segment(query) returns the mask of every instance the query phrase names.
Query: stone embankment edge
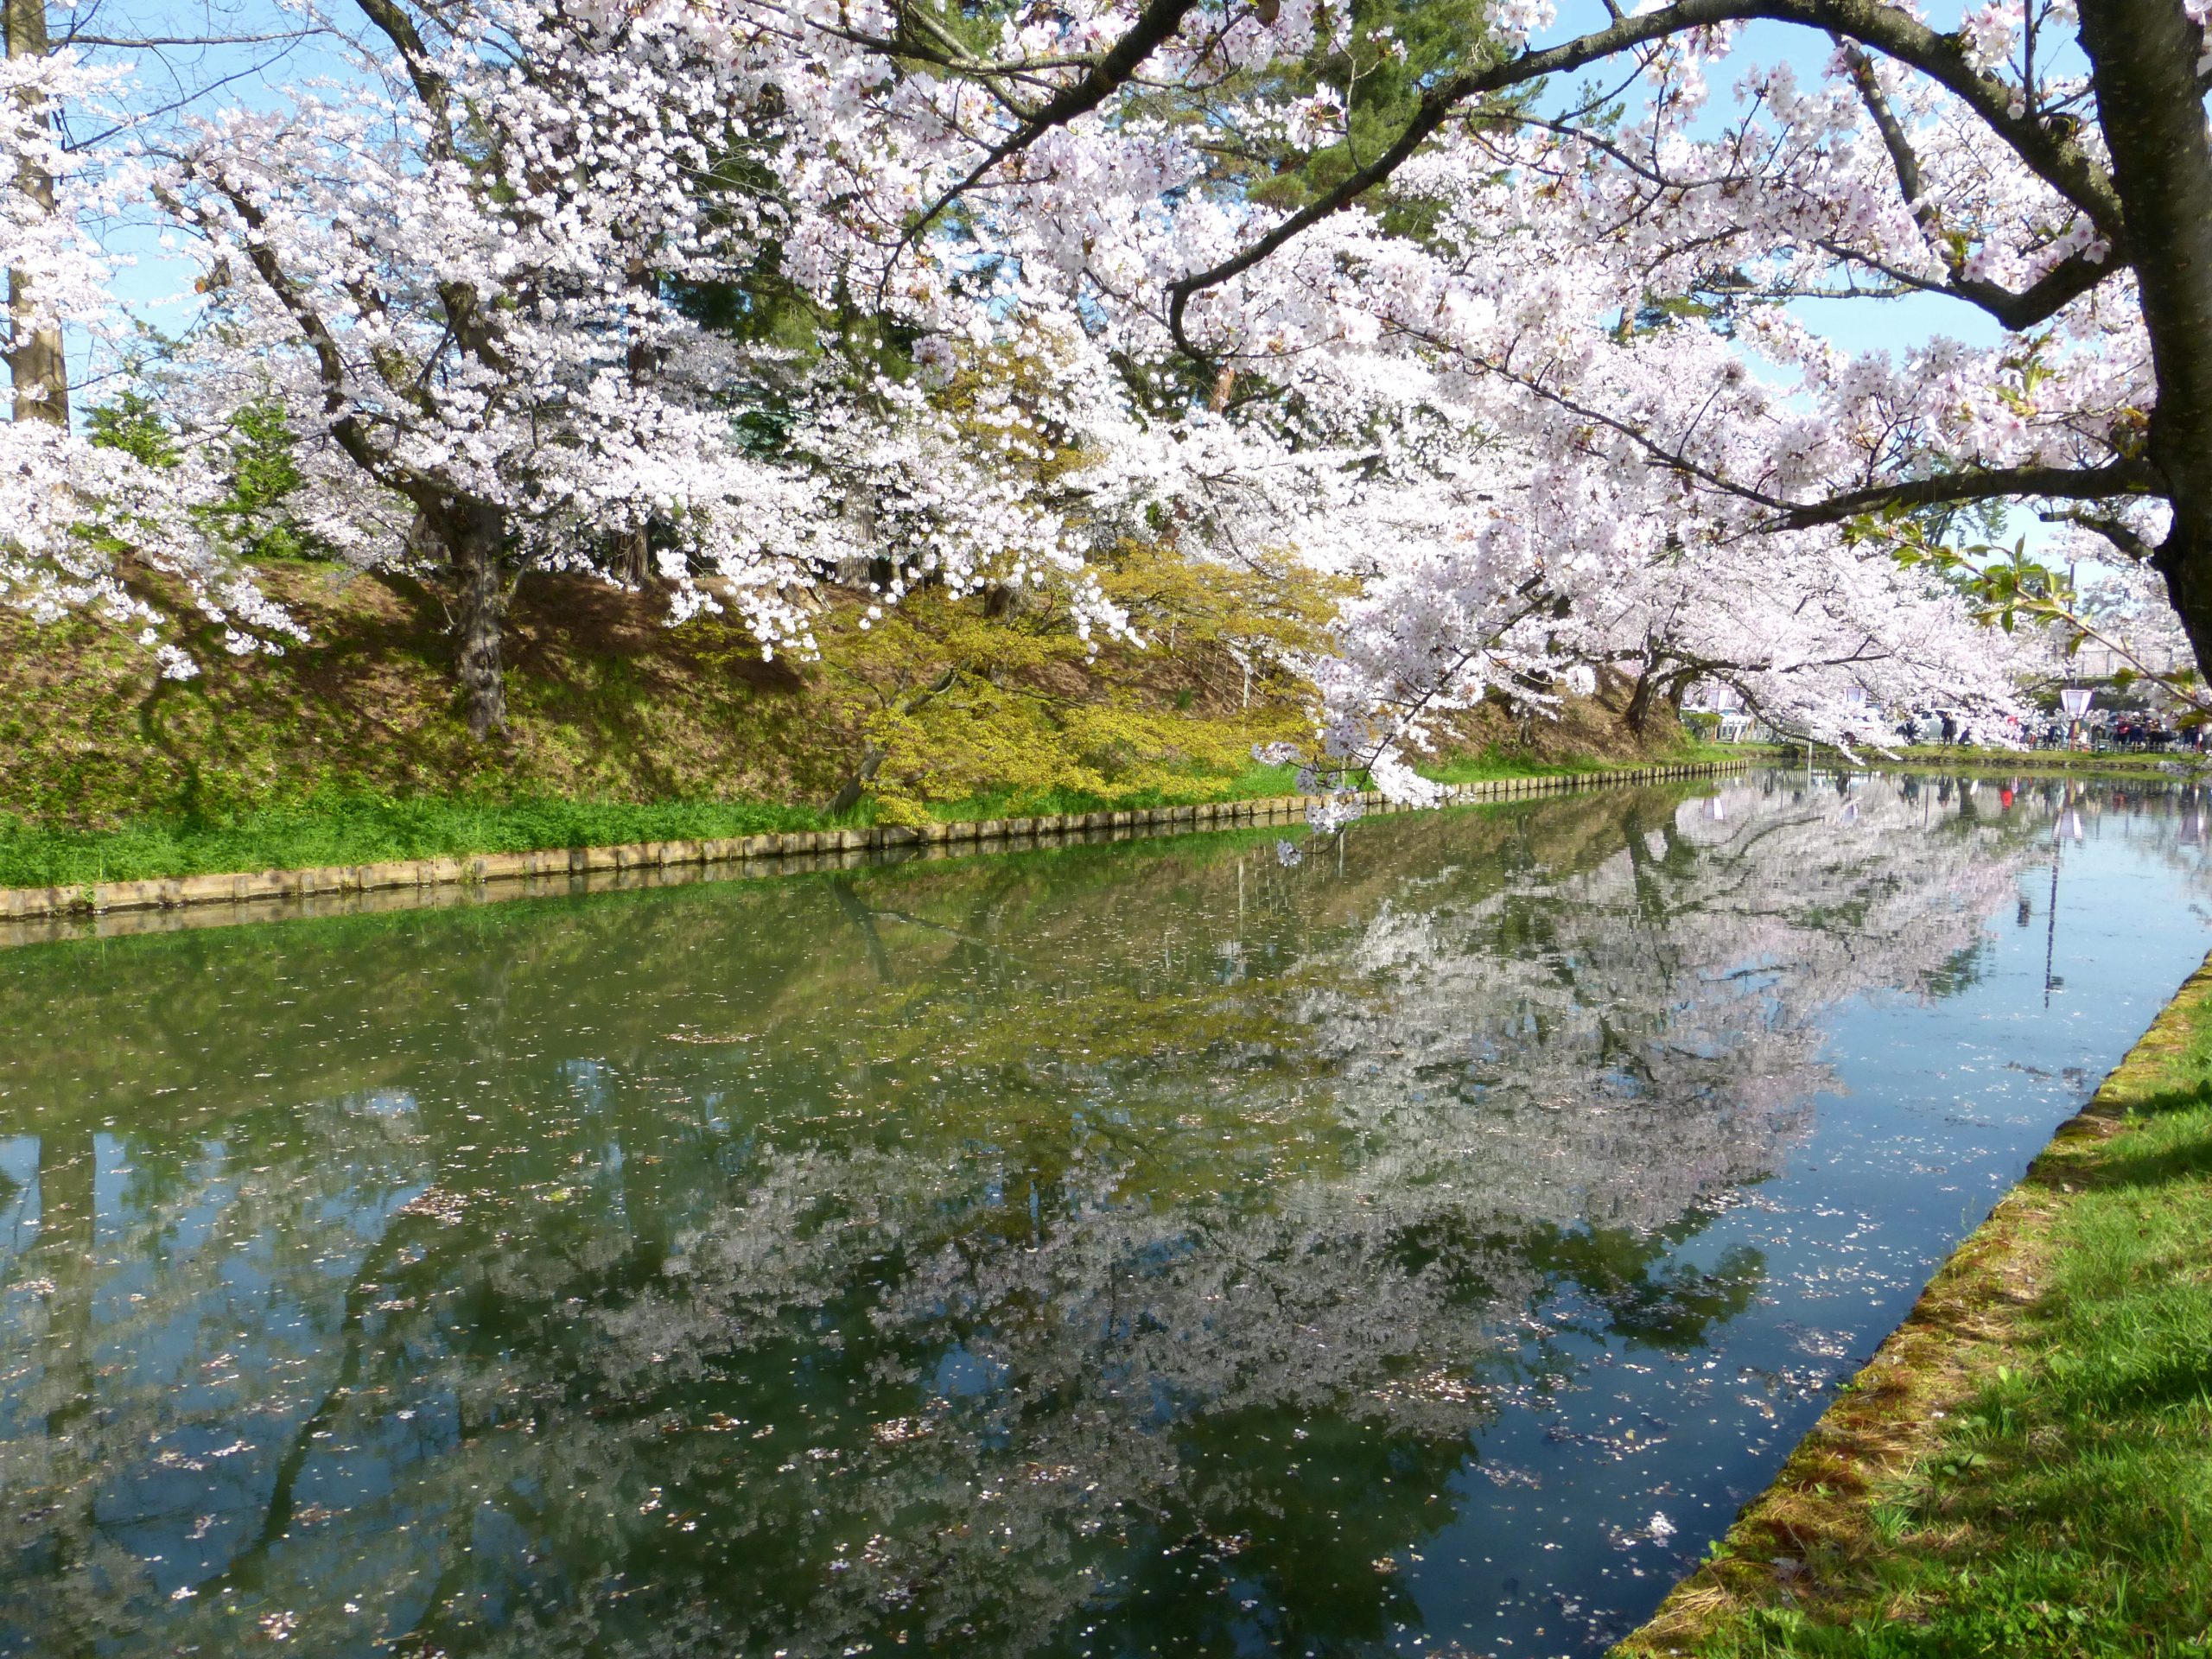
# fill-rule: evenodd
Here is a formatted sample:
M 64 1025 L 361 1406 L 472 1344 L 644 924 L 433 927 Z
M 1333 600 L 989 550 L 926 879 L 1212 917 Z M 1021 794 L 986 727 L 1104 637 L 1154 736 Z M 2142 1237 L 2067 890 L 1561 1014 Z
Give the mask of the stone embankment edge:
M 1974 1396 L 1980 1382 L 2005 1357 L 2008 1325 L 2034 1302 L 2054 1193 L 2071 1193 L 2071 1157 L 2124 1131 L 2124 1081 L 2188 1037 L 2189 1011 L 2212 1000 L 2212 955 L 2207 955 L 2079 1112 L 2062 1123 L 2018 1182 L 1936 1270 L 1909 1313 L 1792 1451 L 1770 1485 L 1744 1505 L 1725 1536 L 1726 1549 L 1680 1580 L 1648 1621 L 1611 1649 L 1609 1659 L 1651 1659 L 1695 1653 L 1701 1640 L 1752 1609 L 1800 1601 L 1820 1588 L 1803 1575 L 1818 1570 L 1824 1541 L 1867 1533 L 1863 1519 L 1885 1480 L 1936 1446 L 1945 1415 Z M 1977 1319 L 1966 1311 L 1976 1306 L 1993 1311 Z
M 221 906 L 240 906 L 505 884 L 574 883 L 576 880 L 736 866 L 770 866 L 766 874 L 842 868 L 899 857 L 941 857 L 965 852 L 1021 850 L 1044 843 L 1121 839 L 1255 827 L 1300 818 L 1317 797 L 1291 796 L 1202 804 L 906 826 L 888 826 L 453 856 L 365 864 L 0 890 L 0 923 L 22 923 Z M 1763 762 L 1732 759 L 1487 781 L 1450 787 L 1443 804 L 1461 804 L 1553 794 L 1605 785 L 1688 780 L 1742 770 Z M 1370 815 L 1406 810 L 1367 791 L 1355 797 Z

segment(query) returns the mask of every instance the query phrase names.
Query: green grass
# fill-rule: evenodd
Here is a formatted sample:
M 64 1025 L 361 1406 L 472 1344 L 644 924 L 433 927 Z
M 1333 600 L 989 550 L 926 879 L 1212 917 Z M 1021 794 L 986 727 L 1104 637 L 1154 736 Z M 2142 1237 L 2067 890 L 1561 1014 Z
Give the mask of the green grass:
M 297 804 L 249 809 L 214 817 L 149 816 L 104 831 L 50 828 L 0 816 L 0 887 L 85 886 L 106 881 L 671 840 L 703 839 L 867 824 L 874 819 L 872 802 L 836 817 L 817 807 L 764 803 L 702 801 L 641 804 L 540 798 L 512 800 L 323 791 Z M 1189 791 L 1147 792 L 1112 800 L 1064 791 L 988 794 L 933 805 L 932 816 L 944 822 L 1190 804 L 1290 793 L 1294 787 L 1294 768 L 1251 766 L 1233 776 L 1194 779 Z
M 325 792 L 298 804 L 247 810 L 217 818 L 149 817 L 133 820 L 111 831 L 50 829 L 0 817 L 0 887 L 63 885 L 202 874 L 310 867 L 671 839 L 716 837 L 823 828 L 826 815 L 810 808 L 753 803 L 680 802 L 645 804 L 540 798 L 499 802 L 448 797 L 396 798 Z
M 1990 748 L 1917 745 L 1901 747 L 1889 753 L 1866 747 L 1859 752 L 1859 763 L 1879 766 L 1900 764 L 1949 770 L 2059 771 L 2110 772 L 2158 772 L 2171 766 L 2189 766 L 2197 759 L 2192 753 L 2156 753 L 2054 750 L 2019 751 Z M 1836 752 L 1822 748 L 1819 765 L 1840 759 Z
M 764 802 L 698 800 L 639 804 L 532 796 L 502 800 L 472 795 L 397 795 L 324 788 L 296 803 L 238 809 L 224 813 L 148 815 L 100 830 L 57 827 L 0 813 L 0 887 L 79 887 L 102 882 L 669 840 L 715 838 L 873 823 L 873 803 L 836 818 L 817 807 Z M 1234 773 L 1192 774 L 1186 787 L 1141 791 L 1110 798 L 1065 791 L 998 791 L 931 804 L 931 817 L 946 822 L 1176 805 L 1282 796 L 1296 792 L 1295 767 L 1252 764 Z M 1490 755 L 1440 768 L 1433 775 L 1447 783 L 1618 769 L 1619 763 L 1542 764 Z M 1663 758 L 1670 763 L 1730 756 L 1738 751 L 1704 745 L 1714 753 L 1684 751 Z
M 2172 1659 L 2212 1653 L 2212 973 L 2201 973 L 2066 1135 L 1931 1289 L 1891 1361 L 1897 1376 L 1872 1366 L 1800 1452 L 1729 1538 L 1723 1561 L 1698 1573 L 1624 1652 L 1709 1656 L 1829 1656 L 1838 1659 L 1951 1659 L 1951 1656 L 2078 1656 L 2084 1659 Z M 1787 1599 L 1770 1561 L 1785 1554 L 1804 1561 Z

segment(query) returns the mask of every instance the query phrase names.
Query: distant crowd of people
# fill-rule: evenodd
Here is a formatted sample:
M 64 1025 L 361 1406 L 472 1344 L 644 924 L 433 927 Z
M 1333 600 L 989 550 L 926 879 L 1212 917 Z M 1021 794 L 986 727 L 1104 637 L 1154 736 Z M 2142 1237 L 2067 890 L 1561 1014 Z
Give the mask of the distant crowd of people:
M 2071 744 L 2101 750 L 2117 749 L 2139 752 L 2203 751 L 2207 729 L 2202 725 L 2185 728 L 2164 726 L 2144 714 L 2097 710 L 2076 723 L 2057 715 L 2024 723 L 2015 716 L 2005 719 L 2001 734 L 1984 733 L 1984 736 L 2000 736 L 2005 745 L 2060 749 Z M 1973 725 L 1950 710 L 1917 712 L 1902 718 L 1896 728 L 1902 741 L 1912 744 L 1972 747 L 1978 739 Z

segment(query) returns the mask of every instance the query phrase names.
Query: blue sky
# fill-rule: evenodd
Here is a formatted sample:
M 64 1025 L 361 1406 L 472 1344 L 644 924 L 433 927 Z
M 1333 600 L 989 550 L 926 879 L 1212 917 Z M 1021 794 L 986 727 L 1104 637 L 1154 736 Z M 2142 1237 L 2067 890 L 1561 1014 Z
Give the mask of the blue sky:
M 97 62 L 127 62 L 133 67 L 130 104 L 139 109 L 174 105 L 180 118 L 227 108 L 275 108 L 285 101 L 283 88 L 315 77 L 343 73 L 346 67 L 327 42 L 308 40 L 214 47 L 172 47 L 156 51 L 87 48 L 85 54 Z M 58 41 L 73 32 L 97 36 L 194 40 L 282 35 L 299 29 L 301 18 L 274 0 L 99 0 L 73 6 L 48 0 L 49 34 Z M 142 220 L 105 226 L 100 238 L 110 252 L 131 262 L 118 272 L 113 289 L 133 313 L 155 327 L 173 332 L 186 327 L 198 308 L 190 289 L 196 270 L 191 261 L 164 252 L 157 232 Z M 80 141 L 101 130 L 79 119 L 72 125 L 72 137 Z M 73 368 L 82 372 L 79 352 L 72 348 Z M 88 390 L 91 403 L 103 400 L 96 386 Z
M 1902 351 L 1943 335 L 1971 346 L 1994 345 L 2003 332 L 1986 313 L 1961 301 L 1924 293 L 1894 301 L 1809 300 L 1793 302 L 1789 309 L 1807 325 L 1845 349 Z M 1752 68 L 1786 64 L 1796 71 L 1802 85 L 1820 80 L 1834 48 L 1826 35 L 1805 28 L 1764 21 L 1746 25 L 1728 58 L 1706 73 L 1711 99 L 1702 122 L 1714 130 L 1741 106 L 1733 95 L 1736 84 Z M 1609 18 L 1600 0 L 1560 0 L 1555 26 L 1535 39 L 1535 44 L 1547 45 L 1606 26 Z M 1935 0 L 1924 8 L 1925 20 L 1937 29 L 1955 28 L 1963 9 L 1957 0 Z

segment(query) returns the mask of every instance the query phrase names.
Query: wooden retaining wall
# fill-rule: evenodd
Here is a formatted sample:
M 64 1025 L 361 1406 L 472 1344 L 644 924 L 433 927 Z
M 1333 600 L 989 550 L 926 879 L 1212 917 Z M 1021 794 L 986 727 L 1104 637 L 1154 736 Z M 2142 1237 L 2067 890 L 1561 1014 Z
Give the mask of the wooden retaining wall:
M 217 925 L 279 916 L 346 913 L 486 896 L 477 890 L 499 886 L 501 897 L 667 885 L 683 880 L 851 868 L 866 864 L 1289 823 L 1302 819 L 1315 797 L 1288 796 L 1212 804 L 990 820 L 659 842 L 44 887 L 0 889 L 0 945 L 187 925 Z M 1459 804 L 1555 794 L 1607 785 L 1685 780 L 1745 769 L 1760 762 L 1743 760 L 1490 781 L 1452 787 L 1444 804 Z M 1367 791 L 1354 797 L 1370 816 L 1408 810 Z

